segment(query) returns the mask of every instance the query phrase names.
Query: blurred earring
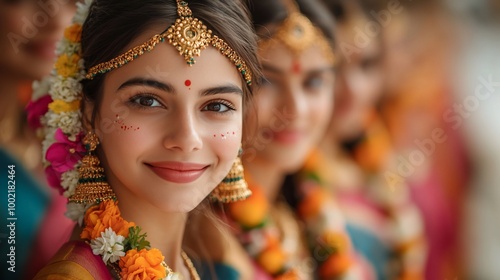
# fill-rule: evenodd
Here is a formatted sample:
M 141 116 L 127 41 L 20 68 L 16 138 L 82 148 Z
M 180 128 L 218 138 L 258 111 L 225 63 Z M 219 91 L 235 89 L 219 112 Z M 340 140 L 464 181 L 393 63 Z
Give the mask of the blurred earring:
M 240 147 L 240 151 L 238 156 L 235 160 L 228 174 L 223 180 L 212 192 L 209 197 L 213 201 L 225 203 L 229 203 L 244 200 L 249 197 L 252 193 L 248 187 L 247 183 L 244 178 L 244 169 L 240 157 L 242 151 Z
M 100 161 L 96 155 L 94 155 L 94 151 L 99 143 L 99 140 L 96 134 L 92 132 L 88 132 L 82 141 L 88 153 L 83 157 L 81 166 L 78 168 L 79 176 L 78 184 L 75 189 L 75 193 L 69 198 L 69 201 L 84 204 L 90 204 L 99 203 L 106 200 L 117 199 L 113 191 L 107 181 L 104 173 L 104 169 L 100 165 Z

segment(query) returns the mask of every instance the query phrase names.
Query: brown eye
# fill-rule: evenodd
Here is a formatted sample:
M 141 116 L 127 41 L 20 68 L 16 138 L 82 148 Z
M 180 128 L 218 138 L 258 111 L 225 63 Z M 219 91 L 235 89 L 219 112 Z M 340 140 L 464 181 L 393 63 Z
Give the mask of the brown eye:
M 159 101 L 155 98 L 150 96 L 139 96 L 132 98 L 132 100 L 131 101 L 141 106 L 148 107 L 158 107 L 162 106 Z
M 203 107 L 202 111 L 208 111 L 220 113 L 225 113 L 229 111 L 234 110 L 234 107 L 230 104 L 226 104 L 226 102 L 218 101 L 216 102 L 212 102 Z

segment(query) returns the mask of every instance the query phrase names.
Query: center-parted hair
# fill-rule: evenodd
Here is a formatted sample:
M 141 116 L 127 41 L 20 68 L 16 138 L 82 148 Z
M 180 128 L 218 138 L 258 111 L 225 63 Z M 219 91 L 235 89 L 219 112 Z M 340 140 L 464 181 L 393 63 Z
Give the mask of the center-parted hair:
M 92 4 L 88 17 L 83 26 L 82 37 L 82 57 L 85 62 L 86 71 L 91 67 L 114 58 L 126 51 L 129 44 L 144 31 L 154 25 L 163 25 L 166 29 L 173 24 L 178 17 L 176 0 L 97 0 Z M 256 38 L 246 5 L 239 0 L 189 0 L 188 3 L 194 17 L 198 18 L 216 35 L 225 41 L 245 62 L 254 75 L 253 80 L 258 82 L 260 75 L 260 70 L 256 53 L 257 47 Z M 102 96 L 102 85 L 106 74 L 96 76 L 93 80 L 86 80 L 82 82 L 83 88 L 84 101 L 94 103 L 94 118 Z M 244 105 L 251 94 L 251 89 L 242 78 L 242 85 L 244 93 Z

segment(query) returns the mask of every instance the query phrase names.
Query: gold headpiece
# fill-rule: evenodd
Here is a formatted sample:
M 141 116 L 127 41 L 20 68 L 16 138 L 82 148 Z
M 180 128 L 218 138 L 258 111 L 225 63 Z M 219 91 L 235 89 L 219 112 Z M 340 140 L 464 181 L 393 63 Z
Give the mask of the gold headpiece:
M 120 67 L 132 61 L 141 55 L 154 49 L 157 44 L 166 40 L 179 51 L 180 55 L 184 56 L 184 58 L 189 66 L 195 64 L 194 56 L 200 56 L 202 50 L 211 45 L 217 49 L 225 56 L 229 58 L 235 65 L 249 86 L 251 82 L 252 73 L 243 60 L 230 46 L 205 26 L 199 19 L 192 17 L 192 13 L 186 1 L 176 0 L 177 4 L 177 10 L 179 18 L 164 32 L 154 35 L 151 39 L 140 45 L 133 48 L 111 60 L 99 64 L 90 68 L 86 75 L 86 79 L 92 79 L 99 74 L 103 74 Z
M 284 0 L 289 13 L 288 17 L 280 24 L 275 33 L 271 38 L 264 39 L 259 42 L 259 46 L 262 50 L 277 42 L 281 43 L 292 52 L 292 55 L 297 56 L 305 50 L 315 44 L 320 47 L 329 61 L 334 63 L 335 59 L 333 50 L 330 44 L 320 29 L 314 26 L 312 22 L 305 16 L 301 14 L 294 0 Z

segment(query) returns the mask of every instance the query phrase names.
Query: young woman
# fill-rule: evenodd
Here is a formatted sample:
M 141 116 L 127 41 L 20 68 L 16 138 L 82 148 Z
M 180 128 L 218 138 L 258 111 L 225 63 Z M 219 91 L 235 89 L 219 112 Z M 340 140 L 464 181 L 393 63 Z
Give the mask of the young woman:
M 46 172 L 52 185 L 59 188 L 69 199 L 67 214 L 79 222 L 71 241 L 65 244 L 51 262 L 36 275 L 35 279 L 47 279 L 53 277 L 75 277 L 79 279 L 174 279 L 180 275 L 185 279 L 199 279 L 200 275 L 184 250 L 183 239 L 186 224 L 193 211 L 230 171 L 239 170 L 237 155 L 242 143 L 244 110 L 250 96 L 250 86 L 258 75 L 255 38 L 244 6 L 239 1 L 180 1 L 182 0 L 117 1 L 86 1 L 79 9 L 60 46 L 59 56 L 52 74 L 48 110 L 42 119 L 45 126 L 44 155 L 47 165 Z M 242 199 L 248 196 L 248 191 L 225 188 L 217 192 L 220 196 Z
M 329 179 L 343 211 L 354 246 L 369 270 L 372 279 L 422 279 L 426 253 L 424 232 L 420 213 L 409 196 L 410 191 L 403 179 L 399 180 L 391 174 L 397 173 L 399 167 L 395 161 L 396 155 L 389 133 L 378 108 L 384 89 L 384 46 L 382 42 L 382 26 L 377 34 L 369 33 L 370 26 L 377 23 L 369 11 L 383 11 L 383 6 L 370 6 L 360 1 L 326 0 L 324 1 L 337 19 L 337 32 L 341 56 L 339 65 L 334 116 L 320 150 L 321 158 L 318 162 L 323 166 L 329 166 Z
M 265 79 L 256 92 L 256 103 L 258 114 L 258 130 L 255 138 L 244 146 L 243 158 L 246 173 L 245 177 L 253 194 L 249 199 L 231 204 L 227 207 L 225 217 L 240 245 L 236 251 L 242 254 L 239 269 L 243 269 L 243 279 L 310 279 L 316 276 L 326 280 L 350 274 L 353 261 L 348 237 L 335 201 L 320 180 L 309 173 L 301 176 L 291 190 L 285 183 L 287 175 L 297 172 L 305 165 L 307 156 L 321 139 L 331 117 L 333 102 L 335 56 L 333 51 L 332 18 L 317 1 L 278 1 L 251 1 L 250 6 L 254 25 L 259 36 L 259 55 Z
M 0 196 L 5 206 L 9 198 L 15 200 L 16 207 L 13 218 L 17 218 L 15 244 L 1 237 L 0 248 L 0 260 L 2 267 L 0 279 L 32 279 L 31 268 L 40 268 L 55 252 L 48 244 L 63 244 L 58 243 L 65 230 L 53 230 L 51 235 L 38 234 L 42 224 L 50 224 L 59 229 L 66 229 L 71 225 L 71 221 L 63 216 L 65 203 L 59 199 L 57 192 L 50 190 L 45 183 L 40 155 L 41 148 L 40 143 L 32 129 L 30 129 L 31 119 L 27 121 L 24 109 L 30 98 L 32 81 L 48 74 L 54 62 L 56 43 L 63 35 L 64 27 L 68 25 L 76 8 L 75 1 L 66 1 L 54 5 L 55 1 L 9 1 L 1 0 L 0 6 L 0 132 L 0 167 L 15 166 L 15 176 L 10 178 L 3 176 L 0 180 L 1 185 L 5 187 Z M 15 245 L 15 265 L 10 265 L 6 262 L 11 260 L 10 245 Z M 0 219 L 6 222 L 8 217 L 8 208 L 0 210 Z M 11 188 L 15 188 L 15 193 L 8 193 L 8 181 L 12 181 Z M 4 223 L 1 233 L 10 235 Z M 30 253 L 37 254 L 36 259 L 30 259 Z M 37 240 L 44 240 L 46 245 L 41 245 Z

